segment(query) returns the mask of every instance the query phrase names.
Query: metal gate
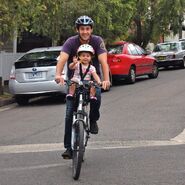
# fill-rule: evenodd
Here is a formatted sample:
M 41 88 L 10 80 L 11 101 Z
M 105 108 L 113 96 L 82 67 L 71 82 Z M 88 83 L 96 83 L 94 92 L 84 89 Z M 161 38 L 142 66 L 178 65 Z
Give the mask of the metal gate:
M 0 77 L 2 77 L 2 80 L 3 82 L 9 80 L 9 77 L 12 66 L 14 62 L 24 54 L 26 53 L 14 53 L 4 52 L 0 52 Z

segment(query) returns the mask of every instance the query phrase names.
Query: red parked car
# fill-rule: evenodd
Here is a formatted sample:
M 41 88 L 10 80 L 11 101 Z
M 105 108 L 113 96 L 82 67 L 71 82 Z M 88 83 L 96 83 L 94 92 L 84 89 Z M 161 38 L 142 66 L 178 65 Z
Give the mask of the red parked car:
M 136 77 L 139 76 L 144 75 L 148 75 L 150 79 L 151 78 L 157 78 L 159 72 L 156 60 L 154 57 L 148 55 L 148 54 L 144 49 L 137 45 L 136 44 L 123 41 L 119 41 L 121 42 L 117 42 L 112 45 L 107 46 L 108 52 L 108 62 L 112 76 L 113 80 L 118 80 L 127 79 L 129 83 L 135 83 Z

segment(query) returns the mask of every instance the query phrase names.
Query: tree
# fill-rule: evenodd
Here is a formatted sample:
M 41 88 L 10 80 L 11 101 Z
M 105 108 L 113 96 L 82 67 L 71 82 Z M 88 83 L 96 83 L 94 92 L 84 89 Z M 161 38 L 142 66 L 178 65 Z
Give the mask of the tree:
M 129 2 L 125 0 L 95 0 L 90 2 L 89 0 L 66 0 L 60 1 L 62 0 L 56 0 L 54 3 L 50 0 L 46 0 L 48 1 L 43 0 L 42 3 L 47 9 L 41 14 L 33 21 L 32 28 L 33 32 L 36 32 L 48 36 L 54 40 L 53 44 L 55 45 L 59 41 L 59 37 L 62 42 L 70 35 L 74 34 L 74 26 L 76 18 L 82 15 L 88 15 L 93 18 L 95 22 L 94 33 L 101 35 L 108 41 L 113 40 L 127 33 L 128 26 L 132 16 L 134 0 L 130 0 Z
M 0 6 L 0 13 L 2 18 L 0 21 L 1 25 L 0 32 L 1 37 L 6 38 L 13 37 L 12 30 L 17 30 L 18 34 L 19 34 L 24 30 L 46 36 L 50 37 L 53 41 L 53 45 L 59 44 L 59 41 L 63 42 L 66 38 L 74 33 L 74 23 L 77 17 L 81 15 L 88 15 L 92 17 L 95 22 L 94 33 L 101 35 L 109 42 L 112 40 L 124 38 L 127 33 L 131 19 L 133 13 L 135 0 L 129 0 L 131 1 L 123 0 L 96 0 L 92 1 L 86 0 L 62 0 L 64 1 L 58 0 L 53 1 L 51 0 L 15 0 L 14 2 L 10 0 L 0 0 L 2 2 Z
M 13 38 L 15 30 L 17 30 L 18 33 L 20 33 L 24 30 L 28 30 L 30 26 L 30 20 L 34 18 L 37 14 L 39 12 L 43 10 L 44 8 L 40 3 L 39 1 L 35 0 L 13 0 L 15 1 L 9 0 L 0 0 L 0 36 L 1 40 L 0 44 L 0 48 L 1 50 L 1 46 L 8 41 L 8 40 Z
M 156 43 L 161 35 L 166 35 L 170 34 L 170 29 L 174 34 L 178 33 L 179 29 L 181 26 L 184 19 L 183 14 L 184 16 L 185 10 L 185 1 L 183 0 L 137 0 L 136 8 L 136 12 L 133 17 L 133 25 L 134 25 L 132 29 L 133 30 L 132 34 L 127 38 L 144 47 L 145 47 L 150 40 Z
M 159 15 L 158 18 L 163 17 L 164 17 L 164 20 L 168 23 L 165 23 L 165 21 L 162 21 L 160 22 L 164 24 L 166 24 L 164 29 L 166 31 L 169 30 L 169 26 L 170 28 L 170 30 L 175 34 L 179 33 L 180 37 L 183 35 L 181 35 L 182 29 L 182 22 L 184 21 L 185 7 L 185 1 L 183 0 L 164 0 L 166 1 L 161 1 L 159 6 L 161 6 L 161 10 Z M 166 28 L 168 29 L 166 30 L 165 28 Z
M 13 38 L 13 33 L 16 29 L 19 36 L 22 31 L 27 31 L 49 37 L 52 39 L 54 45 L 62 44 L 66 38 L 74 34 L 76 30 L 74 26 L 76 18 L 82 15 L 89 15 L 95 22 L 94 33 L 101 35 L 108 42 L 116 40 L 130 40 L 144 47 L 146 46 L 149 41 L 157 42 L 160 35 L 164 35 L 169 34 L 169 27 L 174 33 L 178 32 L 184 19 L 183 17 L 185 9 L 185 0 L 108 0 L 96 0 L 92 1 L 88 0 L 43 0 L 0 0 L 0 31 L 1 45 L 9 38 Z

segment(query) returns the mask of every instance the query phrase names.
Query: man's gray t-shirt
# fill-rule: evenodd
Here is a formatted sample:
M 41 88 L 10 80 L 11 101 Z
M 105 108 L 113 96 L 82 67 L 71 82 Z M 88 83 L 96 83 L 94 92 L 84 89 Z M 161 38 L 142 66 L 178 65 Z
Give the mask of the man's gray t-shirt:
M 92 65 L 95 66 L 96 70 L 98 75 L 100 75 L 100 65 L 98 59 L 98 55 L 102 54 L 103 53 L 107 52 L 103 39 L 99 36 L 93 35 L 91 35 L 88 45 L 89 43 L 93 48 L 95 52 L 95 54 L 92 60 L 93 60 Z M 74 36 L 73 36 L 67 39 L 65 43 L 63 44 L 61 52 L 62 51 L 68 54 L 69 54 L 68 65 L 68 67 L 70 63 L 73 62 L 73 57 L 77 55 L 77 51 L 80 45 L 81 45 L 80 40 L 78 35 Z M 71 78 L 73 74 L 73 71 L 68 68 L 68 78 Z

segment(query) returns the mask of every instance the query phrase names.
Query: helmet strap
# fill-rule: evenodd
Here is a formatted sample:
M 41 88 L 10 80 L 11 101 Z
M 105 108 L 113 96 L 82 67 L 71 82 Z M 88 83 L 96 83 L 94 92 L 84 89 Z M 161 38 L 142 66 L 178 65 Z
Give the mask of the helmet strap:
M 82 64 L 81 63 L 79 64 L 80 72 L 81 80 L 83 81 L 88 72 L 90 68 L 90 62 L 89 64 L 84 74 L 83 75 L 82 68 Z

